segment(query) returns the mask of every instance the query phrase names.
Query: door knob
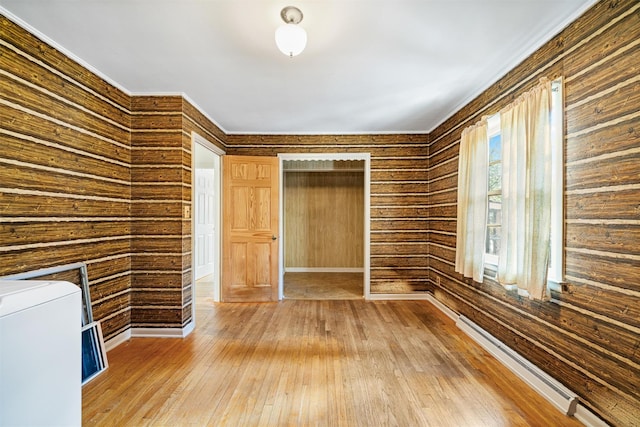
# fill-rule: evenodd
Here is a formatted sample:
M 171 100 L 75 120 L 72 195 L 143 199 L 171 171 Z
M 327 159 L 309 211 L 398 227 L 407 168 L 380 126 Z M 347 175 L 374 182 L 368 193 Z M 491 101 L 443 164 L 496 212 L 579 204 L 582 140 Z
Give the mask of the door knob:
M 274 235 L 273 234 L 271 239 L 274 241 L 277 240 L 277 237 Z

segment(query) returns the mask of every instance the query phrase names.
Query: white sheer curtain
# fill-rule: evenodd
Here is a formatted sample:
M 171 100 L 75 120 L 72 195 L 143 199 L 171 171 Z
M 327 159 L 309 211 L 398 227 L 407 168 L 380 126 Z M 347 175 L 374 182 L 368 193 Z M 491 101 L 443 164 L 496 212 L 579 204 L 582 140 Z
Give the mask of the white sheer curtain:
M 551 202 L 551 153 L 550 120 L 551 82 L 544 78 L 540 84 L 503 110 L 500 114 L 502 148 L 502 225 L 498 266 L 498 280 L 503 284 L 516 284 L 520 293 L 532 299 L 544 299 L 548 297 L 546 283 L 546 277 L 549 257 Z
M 471 277 L 478 282 L 482 282 L 484 270 L 483 260 L 485 249 L 485 243 L 487 204 L 488 138 L 487 133 L 488 125 L 485 118 L 475 125 L 465 129 L 462 133 L 459 155 L 457 207 L 457 233 L 455 271 L 461 273 L 466 277 Z

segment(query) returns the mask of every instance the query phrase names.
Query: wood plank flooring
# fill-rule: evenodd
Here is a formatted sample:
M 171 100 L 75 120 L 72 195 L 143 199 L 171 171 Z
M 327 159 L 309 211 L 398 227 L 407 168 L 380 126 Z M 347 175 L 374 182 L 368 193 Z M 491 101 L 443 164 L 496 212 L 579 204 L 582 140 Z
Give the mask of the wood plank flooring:
M 284 276 L 284 295 L 285 299 L 338 299 L 342 300 L 357 299 L 362 299 L 364 294 L 363 273 L 346 273 L 302 272 L 287 272 Z
M 560 413 L 456 328 L 452 321 L 427 302 L 411 301 L 368 302 L 363 300 L 287 300 L 276 303 L 250 303 L 215 304 L 197 292 L 196 330 L 186 339 L 137 338 L 122 344 L 108 353 L 109 368 L 83 388 L 83 425 L 118 426 L 520 426 L 580 426 L 579 422 Z

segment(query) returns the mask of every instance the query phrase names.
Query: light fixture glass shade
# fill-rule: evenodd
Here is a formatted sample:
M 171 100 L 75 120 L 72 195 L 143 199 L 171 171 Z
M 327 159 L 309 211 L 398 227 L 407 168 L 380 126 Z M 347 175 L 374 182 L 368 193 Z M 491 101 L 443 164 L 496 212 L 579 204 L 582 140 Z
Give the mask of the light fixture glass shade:
M 275 41 L 280 51 L 286 55 L 292 57 L 301 53 L 305 48 L 307 40 L 307 35 L 305 30 L 297 25 L 292 23 L 288 23 L 277 28 L 275 34 Z

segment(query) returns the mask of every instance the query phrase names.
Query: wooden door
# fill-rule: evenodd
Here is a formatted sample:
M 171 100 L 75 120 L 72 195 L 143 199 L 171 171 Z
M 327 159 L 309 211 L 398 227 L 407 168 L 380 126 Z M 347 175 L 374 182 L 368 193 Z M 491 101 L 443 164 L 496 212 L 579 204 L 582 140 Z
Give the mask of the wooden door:
M 222 301 L 229 302 L 278 301 L 278 195 L 279 187 L 278 158 L 272 157 L 223 156 L 223 268 Z

